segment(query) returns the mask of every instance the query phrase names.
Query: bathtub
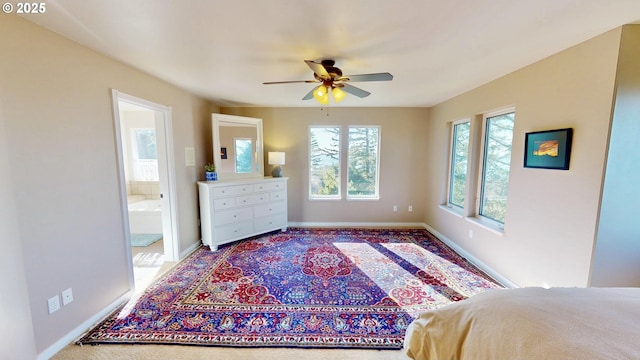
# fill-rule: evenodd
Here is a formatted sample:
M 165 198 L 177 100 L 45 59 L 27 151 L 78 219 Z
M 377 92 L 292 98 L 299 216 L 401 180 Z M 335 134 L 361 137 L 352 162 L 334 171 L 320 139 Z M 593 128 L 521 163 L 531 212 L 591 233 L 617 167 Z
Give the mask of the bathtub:
M 142 200 L 127 204 L 128 206 L 130 233 L 153 234 L 162 234 L 162 217 L 161 200 Z

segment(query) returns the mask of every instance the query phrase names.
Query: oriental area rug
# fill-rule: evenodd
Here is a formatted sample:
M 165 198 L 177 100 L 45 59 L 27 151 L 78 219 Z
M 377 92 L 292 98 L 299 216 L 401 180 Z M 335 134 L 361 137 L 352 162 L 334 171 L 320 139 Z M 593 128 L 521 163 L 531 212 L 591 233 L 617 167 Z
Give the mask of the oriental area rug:
M 214 252 L 203 246 L 154 283 L 143 293 L 130 301 L 79 340 L 79 344 L 134 343 L 251 347 L 300 347 L 400 349 L 409 323 L 423 311 L 437 308 L 487 290 L 501 287 L 427 231 L 418 229 L 387 230 L 367 229 L 323 229 L 291 228 L 284 232 L 277 232 L 251 238 L 223 246 Z

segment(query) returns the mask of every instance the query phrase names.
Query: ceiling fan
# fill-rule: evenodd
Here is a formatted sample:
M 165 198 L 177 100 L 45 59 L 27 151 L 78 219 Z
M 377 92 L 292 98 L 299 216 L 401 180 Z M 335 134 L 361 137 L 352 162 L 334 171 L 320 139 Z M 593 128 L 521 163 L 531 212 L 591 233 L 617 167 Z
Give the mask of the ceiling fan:
M 321 104 L 326 105 L 329 101 L 329 94 L 332 94 L 336 102 L 340 101 L 346 96 L 345 92 L 363 98 L 371 94 L 367 91 L 351 85 L 347 82 L 378 81 L 389 81 L 393 79 L 393 75 L 387 72 L 383 73 L 378 73 L 351 75 L 344 76 L 341 70 L 335 66 L 335 60 L 326 59 L 318 63 L 311 60 L 304 60 L 314 73 L 314 80 L 286 81 L 264 82 L 263 84 L 310 83 L 321 83 L 304 96 L 301 100 L 307 100 L 314 98 Z

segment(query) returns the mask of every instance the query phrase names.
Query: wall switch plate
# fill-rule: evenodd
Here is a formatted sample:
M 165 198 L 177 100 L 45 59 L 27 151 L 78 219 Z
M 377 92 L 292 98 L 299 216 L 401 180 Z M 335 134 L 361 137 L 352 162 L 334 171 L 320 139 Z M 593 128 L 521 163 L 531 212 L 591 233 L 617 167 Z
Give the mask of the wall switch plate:
M 412 205 L 409 205 L 408 208 L 408 212 L 412 212 L 413 210 L 413 209 Z
M 192 147 L 185 147 L 184 152 L 185 150 L 185 166 L 195 166 L 195 149 Z
M 73 301 L 73 297 L 72 290 L 70 287 L 62 292 L 62 305 L 65 306 L 67 305 Z
M 393 207 L 393 212 L 397 212 L 398 210 L 397 206 L 395 204 Z
M 59 296 L 58 295 L 54 295 L 56 296 L 50 298 L 47 300 L 48 308 L 48 313 L 51 314 L 52 314 L 57 311 L 61 308 Z

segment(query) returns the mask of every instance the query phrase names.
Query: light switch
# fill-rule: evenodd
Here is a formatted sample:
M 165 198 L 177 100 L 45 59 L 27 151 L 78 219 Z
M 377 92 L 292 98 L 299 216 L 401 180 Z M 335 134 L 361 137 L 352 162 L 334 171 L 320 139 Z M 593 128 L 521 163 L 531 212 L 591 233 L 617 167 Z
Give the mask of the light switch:
M 188 166 L 195 166 L 195 151 L 193 147 L 186 147 L 185 150 L 185 165 Z

